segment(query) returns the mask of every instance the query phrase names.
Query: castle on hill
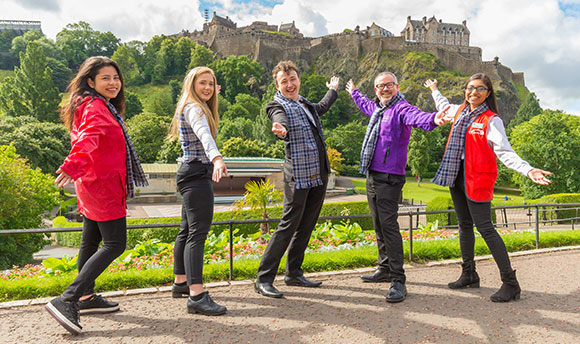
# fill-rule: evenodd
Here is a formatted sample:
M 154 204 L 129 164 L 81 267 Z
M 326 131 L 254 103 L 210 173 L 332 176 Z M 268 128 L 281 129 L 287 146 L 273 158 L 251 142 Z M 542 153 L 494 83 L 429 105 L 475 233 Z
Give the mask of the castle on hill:
M 374 22 L 362 30 L 359 25 L 352 29 L 346 29 L 342 32 L 318 37 L 305 37 L 296 26 L 295 22 L 272 25 L 262 21 L 256 21 L 246 26 L 240 27 L 228 17 L 221 17 L 214 12 L 211 21 L 205 23 L 202 30 L 190 32 L 185 30 L 174 36 L 184 36 L 207 47 L 221 56 L 245 55 L 256 60 L 267 68 L 271 68 L 278 61 L 287 59 L 311 63 L 319 56 L 328 51 L 334 51 L 341 55 L 359 57 L 369 53 L 385 50 L 429 52 L 439 59 L 448 68 L 452 70 L 460 69 L 465 74 L 483 72 L 496 80 L 505 79 L 512 80 L 518 85 L 525 86 L 523 73 L 514 73 L 507 67 L 502 65 L 497 58 L 492 61 L 482 61 L 482 50 L 478 47 L 470 46 L 470 31 L 465 20 L 460 24 L 444 22 L 433 17 L 420 20 L 413 20 L 409 15 L 405 26 L 397 36 Z

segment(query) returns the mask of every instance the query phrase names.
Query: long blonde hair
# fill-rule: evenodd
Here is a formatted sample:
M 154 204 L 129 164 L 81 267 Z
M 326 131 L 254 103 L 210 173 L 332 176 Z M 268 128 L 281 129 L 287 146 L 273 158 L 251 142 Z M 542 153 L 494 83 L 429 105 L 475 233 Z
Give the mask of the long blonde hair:
M 207 119 L 210 129 L 212 135 L 215 139 L 217 135 L 217 130 L 219 122 L 218 107 L 218 100 L 217 83 L 215 75 L 212 69 L 204 66 L 192 68 L 184 79 L 182 92 L 171 125 L 168 136 L 171 138 L 178 138 L 179 132 L 180 116 L 186 106 L 193 103 L 199 105 L 202 109 Z M 206 102 L 202 101 L 196 93 L 195 90 L 195 82 L 200 75 L 205 73 L 209 73 L 212 77 L 214 82 L 214 91 L 212 97 Z

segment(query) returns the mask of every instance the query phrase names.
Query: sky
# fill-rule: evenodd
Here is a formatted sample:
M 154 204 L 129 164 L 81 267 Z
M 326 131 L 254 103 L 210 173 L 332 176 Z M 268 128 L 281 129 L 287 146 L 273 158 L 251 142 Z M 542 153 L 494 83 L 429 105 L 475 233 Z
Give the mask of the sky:
M 294 21 L 301 32 L 307 36 L 314 37 L 340 32 L 347 28 L 352 29 L 359 24 L 362 29 L 374 22 L 399 36 L 409 16 L 419 21 L 422 17 L 435 17 L 449 23 L 460 23 L 465 19 L 471 32 L 470 45 L 483 48 L 483 61 L 490 61 L 497 55 L 501 63 L 509 67 L 515 72 L 524 72 L 526 84 L 529 90 L 536 93 L 543 108 L 558 109 L 580 116 L 580 0 L 414 0 L 410 1 L 390 0 L 235 0 L 172 0 L 168 1 L 150 0 L 0 0 L 0 19 L 41 20 L 44 34 L 53 39 L 66 24 L 84 20 L 98 31 L 110 31 L 125 42 L 136 39 L 146 41 L 156 34 L 173 34 L 184 30 L 201 30 L 204 22 L 204 11 L 208 9 L 210 20 L 214 11 L 221 16 L 228 16 L 240 27 L 257 20 L 277 25 Z

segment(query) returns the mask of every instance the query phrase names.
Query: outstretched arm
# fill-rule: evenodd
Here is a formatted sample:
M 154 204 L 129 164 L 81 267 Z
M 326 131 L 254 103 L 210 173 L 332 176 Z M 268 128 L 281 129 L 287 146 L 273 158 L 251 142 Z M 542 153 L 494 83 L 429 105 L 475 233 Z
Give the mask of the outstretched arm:
M 351 78 L 347 83 L 345 89 L 351 96 L 353 100 L 362 113 L 370 117 L 376 109 L 377 105 L 376 103 L 368 98 L 357 89 L 355 87 L 354 83 Z
M 316 112 L 319 116 L 327 112 L 338 97 L 337 91 L 340 79 L 334 75 L 329 82 L 326 82 L 326 85 L 329 89 L 323 98 L 319 102 L 315 104 L 311 104 L 314 108 Z

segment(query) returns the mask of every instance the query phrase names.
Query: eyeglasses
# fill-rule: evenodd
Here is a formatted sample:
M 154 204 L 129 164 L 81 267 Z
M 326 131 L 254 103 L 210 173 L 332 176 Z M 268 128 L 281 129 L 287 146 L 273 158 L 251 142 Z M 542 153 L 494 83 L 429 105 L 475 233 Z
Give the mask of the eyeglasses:
M 396 88 L 395 87 L 396 84 L 393 82 L 389 82 L 384 84 L 379 84 L 375 85 L 376 88 L 381 90 L 385 88 L 390 89 Z
M 488 90 L 488 88 L 481 86 L 476 87 L 468 86 L 466 89 L 467 92 L 471 92 L 475 90 L 476 90 L 480 93 L 482 93 Z

